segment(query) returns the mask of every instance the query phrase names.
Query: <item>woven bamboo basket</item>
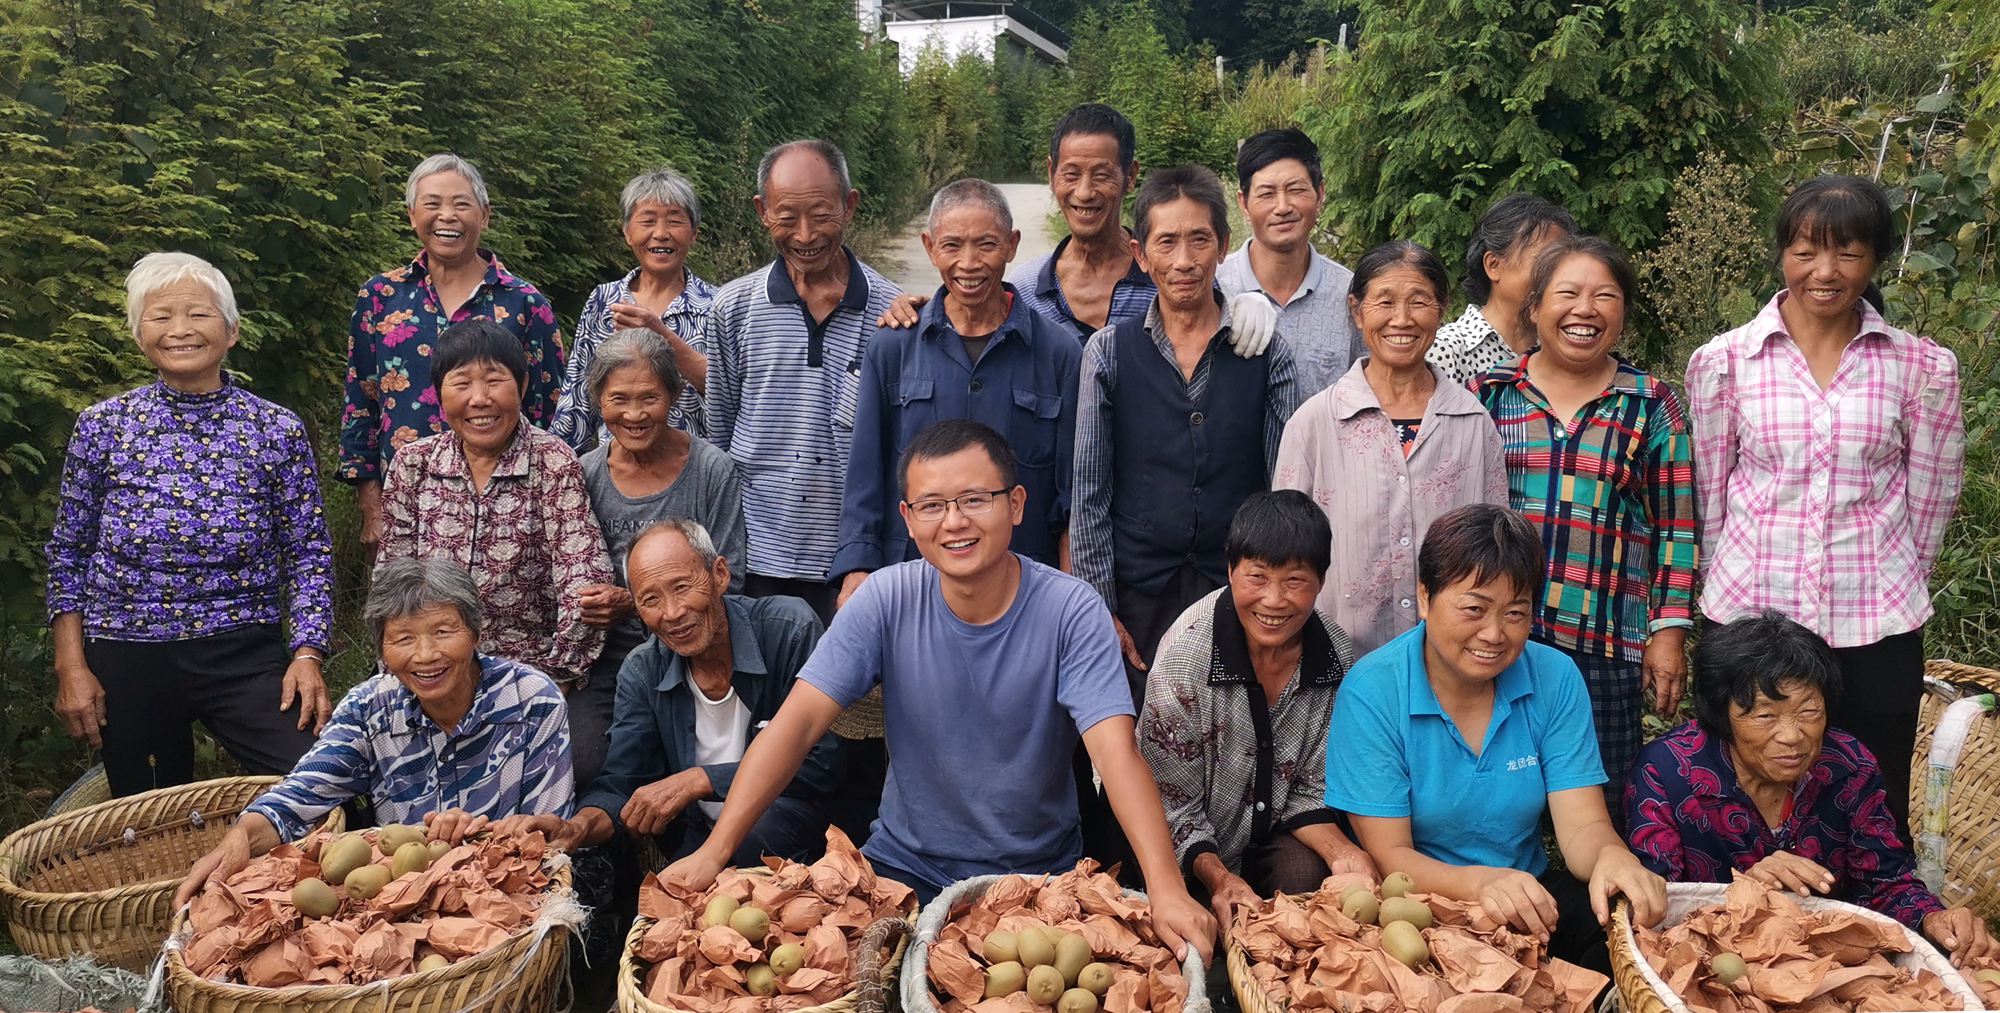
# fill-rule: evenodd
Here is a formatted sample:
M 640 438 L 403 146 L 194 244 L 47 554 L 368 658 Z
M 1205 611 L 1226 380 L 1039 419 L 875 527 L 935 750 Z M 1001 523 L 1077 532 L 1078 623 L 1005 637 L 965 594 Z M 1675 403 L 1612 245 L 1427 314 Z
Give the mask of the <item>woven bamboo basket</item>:
M 178 944 L 166 947 L 166 990 L 170 1006 L 177 1013 L 546 1013 L 558 1009 L 567 963 L 569 929 L 559 922 L 545 921 L 520 930 L 499 946 L 439 969 L 406 975 L 367 985 L 311 985 L 269 988 L 213 981 L 197 976 L 187 967 Z M 571 894 L 571 872 L 566 862 L 554 869 L 548 892 L 552 898 Z M 186 912 L 176 914 L 172 930 L 177 937 L 186 929 Z
M 44 817 L 54 817 L 105 801 L 112 797 L 105 768 L 101 764 L 92 767 L 61 793 L 50 805 Z
M 802 1008 L 800 1013 L 881 1013 L 885 996 L 891 994 L 913 929 L 907 918 L 916 914 L 914 898 L 904 918 L 881 920 L 864 932 L 859 949 L 864 962 L 887 946 L 891 951 L 874 975 L 859 974 L 856 988 L 824 1006 Z M 617 1013 L 684 1013 L 673 1008 L 651 1001 L 644 993 L 643 981 L 645 969 L 635 954 L 636 947 L 656 922 L 642 916 L 635 919 L 626 939 L 620 959 L 617 989 Z M 742 869 L 748 876 L 769 876 L 772 872 L 766 868 Z
M 13 941 L 24 953 L 47 958 L 86 954 L 100 963 L 139 971 L 151 964 L 170 928 L 172 895 L 194 863 L 215 846 L 249 803 L 279 779 L 270 777 L 235 777 L 172 787 L 105 801 L 31 824 L 0 840 L 0 901 Z M 342 816 L 336 809 L 327 822 L 338 829 Z
M 1225 959 L 1228 980 L 1241 1013 L 1284 1013 L 1289 1004 L 1276 1001 L 1261 987 L 1251 974 L 1249 958 L 1245 950 L 1225 933 L 1226 954 Z
M 1952 776 L 1945 829 L 1945 880 L 1938 894 L 1948 905 L 1966 905 L 1987 919 L 2000 918 L 2000 854 L 2000 719 L 1990 714 L 1975 720 Z M 1932 738 L 1948 701 L 1939 691 L 1926 692 L 1922 702 L 1913 759 L 1911 786 L 1912 839 L 1927 812 L 1926 779 Z M 2000 692 L 2000 672 L 1934 659 L 1927 663 L 1927 676 L 1941 682 L 1965 685 L 1982 692 Z

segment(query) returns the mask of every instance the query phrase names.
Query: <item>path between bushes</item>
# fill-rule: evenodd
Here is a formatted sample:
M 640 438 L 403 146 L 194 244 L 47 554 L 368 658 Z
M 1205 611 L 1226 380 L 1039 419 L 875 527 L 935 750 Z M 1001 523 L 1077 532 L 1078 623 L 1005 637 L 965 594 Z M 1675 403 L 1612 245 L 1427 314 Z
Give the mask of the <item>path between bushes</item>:
M 1047 222 L 1058 211 L 1046 182 L 998 184 L 1009 202 L 1016 228 L 1021 232 L 1021 241 L 1014 261 L 1016 265 L 1042 256 L 1053 250 L 1056 240 L 1050 233 Z M 940 286 L 940 276 L 927 257 L 920 238 L 926 220 L 920 215 L 902 233 L 886 244 L 878 256 L 877 268 L 904 291 L 929 295 Z

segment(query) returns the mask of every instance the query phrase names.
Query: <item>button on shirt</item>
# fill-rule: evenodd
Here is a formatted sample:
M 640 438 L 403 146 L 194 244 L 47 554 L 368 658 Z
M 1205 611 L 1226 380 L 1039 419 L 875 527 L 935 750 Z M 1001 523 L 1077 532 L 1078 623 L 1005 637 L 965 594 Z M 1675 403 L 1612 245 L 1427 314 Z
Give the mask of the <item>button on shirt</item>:
M 1076 319 L 1061 289 L 1055 269 L 1060 257 L 1071 241 L 1071 237 L 1064 237 L 1050 254 L 1017 266 L 1006 278 L 1025 297 L 1033 310 L 1048 320 L 1069 331 L 1081 342 L 1100 329 Z M 1104 326 L 1108 327 L 1145 313 L 1157 295 L 1157 289 L 1152 280 L 1138 265 L 1135 258 L 1124 277 L 1114 284 Z
M 1700 608 L 1720 623 L 1764 609 L 1780 610 L 1840 648 L 1866 645 L 1915 629 L 1933 614 L 1928 581 L 1962 486 L 1965 442 L 1957 359 L 1934 341 L 1888 325 L 1866 301 L 1859 303 L 1860 332 L 1843 352 L 1830 386 L 1822 392 L 1782 319 L 1780 292 L 1749 324 L 1713 339 L 1692 355 L 1687 376 L 1706 568 Z
M 1365 346 L 1353 325 L 1347 302 L 1353 272 L 1310 247 L 1310 260 L 1306 276 L 1289 301 L 1280 306 L 1277 328 L 1292 347 L 1300 393 L 1306 398 L 1326 388 L 1347 372 L 1350 365 L 1366 354 Z M 1245 292 L 1258 292 L 1275 301 L 1255 275 L 1250 256 L 1251 239 L 1227 257 L 1216 273 L 1216 282 L 1230 297 Z
M 640 273 L 636 267 L 624 277 L 595 287 L 577 321 L 560 396 L 549 430 L 581 453 L 593 444 L 602 445 L 608 441 L 594 393 L 588 388 L 587 377 L 598 347 L 618 330 L 611 307 L 619 303 L 636 304 L 632 289 Z M 666 326 L 705 356 L 703 328 L 717 295 L 714 287 L 684 267 L 684 287 L 659 316 Z M 668 424 L 696 435 L 704 433 L 701 398 L 691 383 L 685 381 L 680 397 L 669 411 Z
M 841 547 L 829 572 L 835 579 L 854 571 L 871 571 L 919 556 L 898 510 L 897 465 L 903 448 L 929 425 L 944 419 L 968 419 L 984 423 L 1005 436 L 1018 462 L 1018 480 L 1028 495 L 1023 520 L 1016 528 L 1010 548 L 1041 562 L 1056 566 L 1058 538 L 1067 525 L 1081 347 L 1067 334 L 1035 312 L 1007 286 L 1012 308 L 975 365 L 944 310 L 945 290 L 940 288 L 923 308 L 915 328 L 885 328 L 874 334 L 865 356 L 841 521 Z
M 1442 708 L 1428 678 L 1424 656 L 1426 625 L 1422 623 L 1361 660 L 1341 683 L 1327 742 L 1327 805 L 1359 816 L 1410 819 L 1413 846 L 1426 856 L 1452 865 L 1511 868 L 1539 876 L 1548 866 L 1538 827 L 1550 793 L 1606 783 L 1584 682 L 1574 662 L 1554 648 L 1528 641 L 1521 656 L 1497 677 L 1485 742 L 1475 753 Z
M 775 578 L 825 580 L 838 544 L 843 487 L 857 410 L 864 350 L 877 321 L 900 291 L 844 248 L 849 266 L 848 288 L 825 321 L 813 321 L 782 260 L 726 284 L 703 331 L 710 358 L 706 403 L 710 440 L 736 460 L 743 485 L 749 572 Z

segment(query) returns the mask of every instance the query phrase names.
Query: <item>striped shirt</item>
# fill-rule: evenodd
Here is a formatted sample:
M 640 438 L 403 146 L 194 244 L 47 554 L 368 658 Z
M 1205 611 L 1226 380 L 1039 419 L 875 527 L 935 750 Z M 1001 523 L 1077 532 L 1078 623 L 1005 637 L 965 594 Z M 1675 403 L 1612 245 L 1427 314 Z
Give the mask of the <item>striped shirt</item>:
M 616 303 L 637 303 L 631 288 L 640 273 L 636 267 L 623 277 L 597 286 L 590 295 L 577 322 L 562 388 L 549 430 L 581 454 L 591 446 L 608 443 L 595 397 L 586 382 L 598 346 L 618 330 L 611 308 Z M 716 298 L 716 288 L 684 267 L 684 290 L 661 312 L 661 321 L 705 356 L 702 329 Z M 669 413 L 669 425 L 698 435 L 703 432 L 702 398 L 685 378 L 681 396 Z
M 1065 236 L 1050 254 L 1017 266 L 1006 278 L 1028 302 L 1031 308 L 1048 320 L 1073 333 L 1081 343 L 1098 329 L 1077 319 L 1062 292 L 1054 267 L 1072 239 Z M 1125 276 L 1114 285 L 1104 326 L 1109 327 L 1147 312 L 1157 294 L 1155 283 L 1138 265 L 1135 258 Z
M 710 360 L 706 405 L 710 440 L 736 460 L 742 485 L 750 573 L 776 578 L 824 580 L 838 544 L 843 487 L 859 393 L 863 355 L 869 335 L 899 289 L 846 250 L 850 270 L 847 290 L 825 321 L 813 322 L 782 260 L 727 283 L 719 293 L 703 333 Z
M 334 808 L 358 796 L 370 796 L 381 824 L 420 822 L 424 814 L 454 809 L 495 819 L 513 815 L 551 813 L 567 818 L 571 813 L 574 793 L 570 739 L 563 696 L 546 674 L 521 663 L 482 654 L 476 656 L 480 679 L 470 708 L 453 729 L 441 729 L 422 710 L 415 695 L 394 676 L 383 671 L 359 684 L 344 696 L 316 743 L 284 779 L 256 799 L 247 809 L 267 817 L 284 842 L 302 838 Z
M 1536 638 L 1569 651 L 1638 662 L 1651 633 L 1668 627 L 1691 627 L 1698 544 L 1692 453 L 1685 408 L 1673 390 L 1653 376 L 1619 359 L 1612 381 L 1568 423 L 1557 417 L 1528 374 L 1528 357 L 1522 356 L 1475 379 L 1474 388 L 1499 430 L 1509 479 L 1511 505 L 1539 527 L 1548 560 L 1548 577 L 1535 625 Z
M 1844 350 L 1830 385 L 1822 391 L 1782 320 L 1780 292 L 1745 326 L 1714 338 L 1694 354 L 1687 370 L 1704 537 L 1709 559 L 1700 608 L 1719 623 L 1767 608 L 1780 610 L 1838 647 L 1864 646 L 1918 628 L 1933 613 L 1927 582 L 1962 487 L 1965 444 L 1957 359 L 1937 342 L 1888 325 L 1870 305 L 1860 303 L 1860 333 Z

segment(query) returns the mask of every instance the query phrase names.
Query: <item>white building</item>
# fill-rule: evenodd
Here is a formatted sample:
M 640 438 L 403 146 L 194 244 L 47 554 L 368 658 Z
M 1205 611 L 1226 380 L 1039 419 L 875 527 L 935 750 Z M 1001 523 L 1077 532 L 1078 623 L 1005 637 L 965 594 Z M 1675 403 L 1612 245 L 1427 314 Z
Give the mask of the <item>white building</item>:
M 1053 64 L 1067 63 L 1068 34 L 1014 0 L 918 0 L 912 3 L 889 0 L 857 0 L 857 15 L 864 33 L 874 35 L 879 31 L 898 47 L 903 74 L 912 73 L 919 53 L 929 44 L 936 44 L 951 58 L 969 50 L 989 58 L 997 52 Z

